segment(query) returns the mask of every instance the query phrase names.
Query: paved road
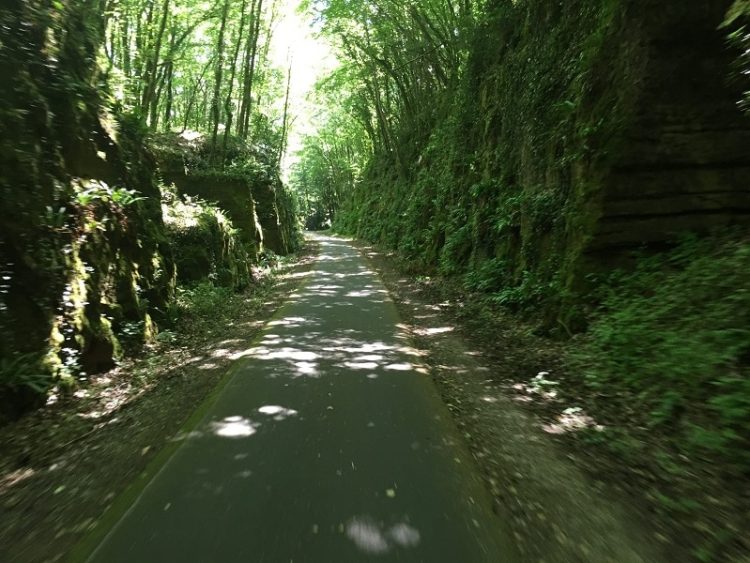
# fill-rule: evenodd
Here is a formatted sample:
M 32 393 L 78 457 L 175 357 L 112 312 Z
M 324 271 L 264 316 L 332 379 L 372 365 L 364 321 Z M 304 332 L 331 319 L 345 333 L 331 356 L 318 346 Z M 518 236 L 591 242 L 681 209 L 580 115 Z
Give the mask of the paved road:
M 417 359 L 398 329 L 398 316 L 381 283 L 350 244 L 332 237 L 318 237 L 322 255 L 307 281 L 243 355 L 244 359 L 201 423 L 184 437 L 181 445 L 88 560 L 98 562 L 292 562 L 419 561 L 460 563 L 518 561 L 512 542 L 504 538 L 501 521 L 488 510 L 489 504 L 466 456 L 447 412 L 428 379 L 414 364 Z

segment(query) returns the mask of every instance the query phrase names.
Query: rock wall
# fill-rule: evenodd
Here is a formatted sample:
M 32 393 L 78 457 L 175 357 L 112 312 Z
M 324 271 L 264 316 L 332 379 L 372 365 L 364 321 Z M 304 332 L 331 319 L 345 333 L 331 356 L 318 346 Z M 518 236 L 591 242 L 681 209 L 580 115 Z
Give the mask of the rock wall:
M 280 255 L 286 255 L 294 251 L 298 245 L 297 219 L 293 207 L 292 200 L 279 179 L 270 182 L 261 180 L 253 183 L 253 194 L 256 199 L 260 223 L 263 227 L 265 247 Z
M 159 192 L 153 181 L 153 160 L 143 148 L 137 127 L 110 116 L 100 94 L 104 91 L 95 61 L 103 30 L 99 3 L 75 1 L 50 5 L 39 0 L 7 0 L 0 11 L 0 131 L 0 207 L 3 211 L 3 226 L 0 232 L 0 267 L 3 281 L 0 290 L 0 358 L 15 369 L 0 373 L 0 399 L 4 413 L 20 411 L 41 395 L 38 390 L 54 383 L 52 375 L 41 384 L 30 385 L 27 376 L 43 372 L 71 378 L 82 371 L 90 373 L 111 367 L 119 351 L 118 332 L 127 326 L 145 339 L 154 329 L 151 316 L 172 298 L 175 270 L 162 224 Z M 19 375 L 24 364 L 26 376 Z
M 706 232 L 714 227 L 750 223 L 750 124 L 737 107 L 742 91 L 729 77 L 737 53 L 728 48 L 726 34 L 719 29 L 731 1 L 715 0 L 693 3 L 622 0 L 593 7 L 581 1 L 552 6 L 530 0 L 514 8 L 498 7 L 496 24 L 508 35 L 505 51 L 476 76 L 481 109 L 486 118 L 480 148 L 481 182 L 499 181 L 498 205 L 506 223 L 493 247 L 487 248 L 487 240 L 494 238 L 481 223 L 475 227 L 474 257 L 507 256 L 514 265 L 513 279 L 517 283 L 530 272 L 562 292 L 583 288 L 587 273 L 617 264 L 628 251 L 646 244 L 662 244 L 684 231 Z M 481 216 L 481 196 L 473 216 Z
M 167 184 L 174 184 L 181 194 L 198 197 L 210 202 L 214 202 L 231 217 L 232 222 L 241 232 L 241 238 L 248 246 L 248 251 L 255 261 L 264 250 L 268 249 L 278 254 L 285 255 L 295 250 L 297 243 L 298 231 L 291 198 L 287 193 L 276 172 L 269 171 L 268 167 L 254 161 L 251 154 L 243 155 L 248 165 L 244 167 L 228 167 L 224 170 L 207 165 L 205 155 L 201 155 L 201 143 L 187 143 L 176 136 L 162 136 L 157 153 L 161 178 Z
M 258 209 L 250 186 L 245 178 L 226 175 L 219 172 L 197 170 L 192 172 L 186 172 L 183 167 L 176 171 L 174 167 L 166 168 L 161 160 L 160 173 L 165 183 L 174 184 L 181 194 L 199 198 L 209 202 L 214 202 L 227 213 L 235 227 L 240 229 L 240 238 L 246 246 L 248 254 L 253 262 L 257 262 L 257 258 L 263 250 L 265 242 L 265 229 L 260 220 Z
M 185 284 L 192 284 L 209 280 L 215 285 L 241 291 L 252 283 L 251 260 L 247 252 L 248 245 L 239 237 L 240 233 L 225 214 L 217 207 L 201 202 L 180 199 L 174 193 L 170 193 L 164 205 L 164 218 L 173 247 L 177 269 L 178 282 Z
M 343 228 L 398 248 L 423 267 L 439 269 L 445 275 L 468 275 L 474 287 L 499 292 L 498 300 L 512 304 L 543 303 L 553 316 L 566 309 L 573 296 L 586 290 L 586 274 L 616 265 L 629 250 L 647 244 L 662 245 L 684 230 L 704 232 L 718 226 L 750 223 L 750 122 L 737 107 L 743 89 L 729 77 L 738 52 L 727 47 L 726 30 L 719 30 L 731 0 L 692 2 L 641 0 L 610 0 L 606 2 L 525 0 L 513 2 L 489 1 L 486 16 L 474 36 L 461 85 L 446 94 L 450 109 L 434 121 L 432 132 L 405 176 L 390 154 L 376 154 L 365 177 L 337 219 Z M 443 107 L 446 100 L 436 100 L 434 107 Z
M 640 25 L 639 45 L 644 61 L 635 79 L 641 84 L 628 125 L 622 133 L 621 147 L 604 180 L 601 216 L 590 247 L 597 250 L 663 240 L 678 231 L 701 230 L 750 220 L 750 119 L 743 119 L 737 104 L 743 94 L 738 82 L 730 82 L 729 71 L 736 54 L 728 48 L 726 38 L 718 29 L 731 2 L 712 0 L 686 5 L 665 6 L 644 18 L 635 4 L 626 12 L 627 21 Z

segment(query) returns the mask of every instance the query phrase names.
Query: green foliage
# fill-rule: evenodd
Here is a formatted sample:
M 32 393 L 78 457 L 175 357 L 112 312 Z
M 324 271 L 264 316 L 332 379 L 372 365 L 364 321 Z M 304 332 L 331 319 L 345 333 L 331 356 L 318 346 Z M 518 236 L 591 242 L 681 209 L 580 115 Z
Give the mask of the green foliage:
M 207 279 L 192 286 L 178 287 L 176 305 L 176 321 L 184 326 L 190 323 L 204 319 L 220 317 L 230 299 L 232 292 L 231 288 L 218 286 Z
M 722 27 L 726 28 L 729 33 L 729 43 L 738 53 L 736 62 L 734 66 L 733 79 L 740 82 L 744 90 L 744 94 L 739 103 L 745 112 L 750 112 L 750 81 L 748 77 L 750 73 L 750 0 L 735 0 L 729 11 Z
M 471 1 L 454 4 L 433 0 L 416 3 L 357 1 L 313 1 L 303 3 L 321 23 L 322 33 L 336 44 L 341 65 L 318 85 L 317 92 L 325 118 L 318 125 L 318 132 L 305 143 L 295 181 L 311 226 L 333 221 L 338 227 L 386 238 L 395 246 L 409 229 L 408 222 L 397 219 L 410 198 L 404 189 L 373 208 L 363 205 L 355 193 L 362 188 L 379 195 L 378 180 L 383 180 L 383 193 L 397 191 L 388 184 L 393 180 L 407 182 L 411 164 L 419 158 L 419 150 L 425 143 L 440 112 L 447 109 L 449 98 L 443 96 L 456 82 L 467 53 L 465 36 L 469 34 L 480 2 Z M 385 165 L 391 178 L 374 178 L 380 163 Z M 376 226 L 376 220 L 388 220 L 388 225 Z
M 542 278 L 533 271 L 524 271 L 521 276 L 520 283 L 510 284 L 489 296 L 489 300 L 493 302 L 515 310 L 524 308 L 530 311 L 539 310 L 542 306 L 560 298 L 562 291 L 556 280 L 549 281 Z
M 87 207 L 98 202 L 105 205 L 115 205 L 121 207 L 126 207 L 147 199 L 139 196 L 137 191 L 120 187 L 116 188 L 110 187 L 106 182 L 94 180 L 90 180 L 85 183 L 85 185 L 76 190 L 75 198 L 75 202 L 82 207 Z
M 510 267 L 507 261 L 501 258 L 494 258 L 489 260 L 483 261 L 479 267 L 474 269 L 465 275 L 465 284 L 467 289 L 484 293 L 497 292 L 503 290 L 508 283 Z
M 464 224 L 448 234 L 440 256 L 439 271 L 444 275 L 453 275 L 463 271 L 470 255 L 472 245 L 471 228 L 469 224 Z
M 317 93 L 321 104 L 332 108 L 326 116 L 321 118 L 316 135 L 303 138 L 303 146 L 300 152 L 300 160 L 293 166 L 290 184 L 295 195 L 302 218 L 309 229 L 319 229 L 330 225 L 347 196 L 351 193 L 360 178 L 366 159 L 370 153 L 371 145 L 346 109 L 337 108 L 334 100 L 335 96 L 341 96 L 342 92 L 333 92 L 321 87 Z
M 160 162 L 178 166 L 189 174 L 199 173 L 221 176 L 228 175 L 246 177 L 250 179 L 262 178 L 268 179 L 278 175 L 277 155 L 268 145 L 269 141 L 263 138 L 263 134 L 268 134 L 275 138 L 278 132 L 258 131 L 255 138 L 249 141 L 233 135 L 228 137 L 226 147 L 220 153 L 216 153 L 209 136 L 197 133 L 161 133 L 151 135 L 149 140 Z
M 152 131 L 177 127 L 210 130 L 224 124 L 226 135 L 208 140 L 203 135 L 193 152 L 176 150 L 179 167 L 185 164 L 263 185 L 270 206 L 292 215 L 278 177 L 283 141 L 277 104 L 283 75 L 269 68 L 267 42 L 277 4 L 271 2 L 212 2 L 192 0 L 125 0 L 112 3 L 75 0 L 48 3 L 12 1 L 0 11 L 0 63 L 8 78 L 0 87 L 0 195 L 6 219 L 0 237 L 0 359 L 0 411 L 43 402 L 52 372 L 70 381 L 114 367 L 122 348 L 135 353 L 159 331 L 151 317 L 161 324 L 173 315 L 175 270 L 172 253 L 179 257 L 182 274 L 190 271 L 185 262 L 205 260 L 205 267 L 191 282 L 209 279 L 214 285 L 237 289 L 251 284 L 250 259 L 237 230 L 221 211 L 207 204 L 167 203 L 165 213 L 170 228 L 165 229 L 150 144 Z M 35 354 L 44 356 L 49 364 L 41 373 L 29 359 Z M 221 3 L 228 8 L 224 41 L 220 41 Z M 251 208 L 249 223 L 254 228 L 257 220 Z M 293 225 L 284 214 L 278 222 Z
M 635 271 L 617 273 L 604 288 L 604 299 L 588 331 L 571 354 L 571 363 L 591 388 L 608 396 L 624 393 L 638 401 L 649 424 L 670 427 L 695 449 L 722 453 L 732 461 L 750 466 L 748 451 L 750 431 L 750 389 L 748 363 L 750 352 L 750 243 L 746 237 L 725 235 L 721 237 L 704 239 L 689 238 L 669 253 L 641 258 Z
M 400 14 L 394 5 L 378 6 L 371 21 L 370 2 L 315 2 L 326 33 L 340 41 L 343 64 L 318 89 L 335 88 L 340 95 L 328 98 L 328 113 L 349 126 L 323 131 L 306 146 L 299 174 L 301 185 L 316 186 L 313 209 L 319 200 L 335 201 L 326 211 L 336 228 L 399 249 L 416 265 L 449 276 L 464 276 L 468 290 L 492 293 L 492 299 L 508 306 L 550 310 L 559 306 L 595 212 L 587 187 L 573 181 L 606 155 L 608 141 L 620 123 L 631 83 L 624 75 L 598 72 L 603 60 L 611 65 L 616 58 L 605 48 L 618 33 L 616 4 L 594 5 L 581 1 L 546 7 L 540 2 L 469 4 L 443 15 L 444 4 L 425 2 Z M 414 58 L 393 51 L 394 42 L 408 49 L 412 44 L 405 32 L 420 37 L 438 17 L 455 23 L 455 30 L 431 77 L 420 76 L 429 55 L 415 46 Z M 342 182 L 333 174 L 348 161 L 325 149 L 326 138 L 357 138 L 367 137 L 369 144 L 356 151 L 357 175 Z M 613 78 L 604 88 L 596 82 L 601 74 Z M 437 38 L 422 38 L 423 49 Z
M 176 259 L 178 279 L 181 283 L 194 283 L 207 280 L 216 285 L 238 290 L 244 288 L 251 282 L 250 259 L 238 232 L 229 219 L 219 208 L 200 199 L 187 196 L 180 197 L 165 188 L 164 218 Z
M 15 354 L 5 357 L 0 357 L 0 395 L 9 392 L 29 391 L 39 395 L 45 394 L 52 384 L 52 377 L 47 369 L 43 368 L 43 363 L 38 354 Z
M 281 144 L 277 127 L 271 124 L 281 118 L 276 102 L 282 95 L 283 75 L 270 65 L 268 50 L 264 45 L 271 40 L 272 20 L 278 16 L 277 2 L 206 2 L 198 0 L 121 0 L 108 9 L 106 20 L 101 13 L 101 22 L 106 21 L 107 42 L 99 57 L 99 63 L 106 71 L 117 108 L 151 131 L 176 129 L 212 132 L 221 124 L 257 145 L 273 142 L 273 151 L 278 154 Z M 211 145 L 218 154 L 225 150 L 225 140 L 217 134 L 211 136 Z

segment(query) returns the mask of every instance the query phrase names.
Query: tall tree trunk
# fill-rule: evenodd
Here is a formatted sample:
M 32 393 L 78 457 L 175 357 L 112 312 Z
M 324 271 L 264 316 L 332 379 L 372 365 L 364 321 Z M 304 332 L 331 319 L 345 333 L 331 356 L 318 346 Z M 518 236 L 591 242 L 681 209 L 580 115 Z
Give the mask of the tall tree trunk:
M 168 64 L 166 83 L 166 97 L 164 111 L 164 130 L 169 131 L 172 125 L 173 110 L 174 104 L 174 90 L 173 86 L 174 70 L 174 63 L 170 61 Z
M 191 113 L 197 99 L 203 88 L 204 77 L 208 70 L 213 64 L 213 59 L 211 59 L 204 67 L 193 88 L 188 99 L 187 106 L 185 111 L 184 120 L 182 131 L 183 133 L 188 129 Z
M 262 8 L 263 0 L 253 0 L 253 19 L 251 23 L 252 30 L 249 36 L 246 51 L 246 64 L 244 69 L 245 73 L 243 81 L 243 91 L 240 115 L 239 131 L 242 138 L 246 140 L 249 130 L 249 124 L 252 107 L 252 92 L 254 79 L 257 49 L 261 22 Z
M 103 43 L 105 55 L 106 55 L 108 62 L 106 73 L 109 74 L 114 66 L 116 61 L 116 57 L 118 54 L 118 50 L 116 30 L 116 26 L 111 23 L 114 18 L 109 9 L 105 16 L 106 35 L 105 40 Z
M 144 78 L 145 86 L 141 102 L 142 114 L 150 117 L 155 116 L 155 112 L 152 107 L 157 86 L 158 76 L 158 65 L 161 47 L 169 13 L 169 6 L 170 0 L 164 0 L 162 7 L 161 17 L 153 48 L 153 51 L 147 63 L 146 72 Z
M 236 44 L 232 59 L 231 73 L 228 91 L 225 101 L 226 124 L 224 135 L 222 153 L 222 162 L 227 149 L 228 139 L 230 135 L 234 117 L 232 103 L 233 92 L 239 55 L 243 41 L 245 24 L 246 24 L 246 14 L 247 0 L 242 0 L 240 23 Z
M 220 118 L 220 98 L 223 75 L 224 53 L 224 38 L 229 8 L 229 0 L 224 0 L 220 26 L 216 47 L 216 63 L 214 81 L 214 90 L 211 105 L 212 132 L 211 141 L 212 160 L 215 159 L 216 155 L 218 131 Z
M 151 112 L 149 117 L 149 121 L 152 129 L 157 130 L 159 126 L 159 105 L 163 91 L 167 88 L 167 97 L 169 97 L 172 84 L 172 79 L 171 75 L 174 64 L 173 60 L 175 47 L 175 42 L 177 39 L 177 31 L 173 25 L 169 32 L 169 49 L 159 81 L 159 86 L 156 92 L 156 96 L 151 103 Z M 169 121 L 168 116 L 165 121 Z M 167 127 L 170 125 L 167 122 Z
M 288 131 L 288 114 L 290 97 L 292 73 L 292 63 L 290 62 L 288 73 L 284 109 L 283 116 L 281 137 L 277 163 L 278 168 L 280 169 L 286 147 L 286 142 Z
M 159 118 L 158 108 L 166 80 L 168 69 L 168 65 L 167 63 L 159 73 L 158 85 L 156 92 L 150 106 L 149 122 L 153 130 L 158 130 Z
M 149 37 L 153 17 L 154 5 L 154 1 L 149 1 L 145 21 L 145 23 L 141 14 L 137 14 L 135 64 L 135 68 L 134 79 L 131 83 L 132 87 L 133 103 L 139 110 L 142 109 L 141 103 L 142 97 L 142 88 L 144 84 L 143 76 L 145 71 L 144 64 L 144 56 L 150 46 Z
M 127 6 L 123 11 L 121 23 L 121 47 L 120 51 L 121 55 L 121 66 L 127 82 L 133 79 L 132 78 L 130 40 L 130 32 L 129 28 L 130 12 Z

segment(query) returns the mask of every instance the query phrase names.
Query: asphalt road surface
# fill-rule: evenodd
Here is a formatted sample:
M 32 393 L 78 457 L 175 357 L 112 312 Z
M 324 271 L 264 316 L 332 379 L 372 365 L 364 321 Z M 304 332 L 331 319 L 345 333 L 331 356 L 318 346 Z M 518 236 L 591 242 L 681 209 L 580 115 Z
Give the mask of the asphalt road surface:
M 316 236 L 322 251 L 307 280 L 264 330 L 260 340 L 248 343 L 230 380 L 195 428 L 180 437 L 181 444 L 88 559 L 100 563 L 186 562 L 322 562 L 391 561 L 460 563 L 514 561 L 519 560 L 501 520 L 495 516 L 447 411 L 398 326 L 399 319 L 383 285 L 356 250 L 339 238 Z

